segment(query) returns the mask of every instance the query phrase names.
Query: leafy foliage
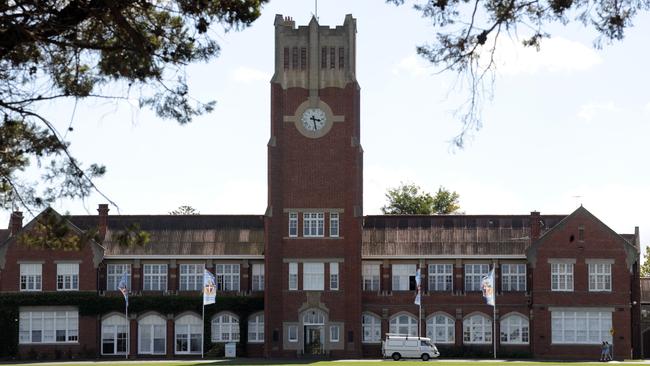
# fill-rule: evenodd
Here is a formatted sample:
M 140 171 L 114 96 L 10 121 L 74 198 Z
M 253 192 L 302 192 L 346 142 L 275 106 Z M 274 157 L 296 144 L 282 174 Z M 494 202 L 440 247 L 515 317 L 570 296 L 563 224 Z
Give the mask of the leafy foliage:
M 191 206 L 187 205 L 181 205 L 176 209 L 169 212 L 170 215 L 198 215 L 201 213 L 200 212 Z
M 650 247 L 646 245 L 645 252 L 643 262 L 640 269 L 640 276 L 650 276 Z
M 96 240 L 97 229 L 90 229 L 82 232 L 78 232 L 72 229 L 66 217 L 58 215 L 54 210 L 47 208 L 42 214 L 37 217 L 36 221 L 29 229 L 22 232 L 17 239 L 18 244 L 34 248 L 56 250 L 67 250 L 79 251 L 91 240 Z
M 259 17 L 262 5 L 269 0 L 188 1 L 184 0 L 156 1 L 152 0 L 47 0 L 39 1 L 17 0 L 0 3 L 0 162 L 0 207 L 7 208 L 18 204 L 29 210 L 43 207 L 59 198 L 85 198 L 94 190 L 110 201 L 92 181 L 106 173 L 105 167 L 95 164 L 85 167 L 70 153 L 65 136 L 55 127 L 57 123 L 41 113 L 39 107 L 45 103 L 59 100 L 97 98 L 122 101 L 137 97 L 141 106 L 151 108 L 160 117 L 174 120 L 182 124 L 190 122 L 193 117 L 213 110 L 214 102 L 195 102 L 190 97 L 184 70 L 192 62 L 205 61 L 218 55 L 219 46 L 208 28 L 218 24 L 227 31 L 244 29 Z M 27 179 L 26 169 L 35 165 L 42 176 L 37 180 Z
M 412 183 L 408 184 L 402 183 L 399 187 L 387 189 L 386 197 L 389 203 L 381 208 L 383 214 L 396 215 L 403 215 L 420 214 L 424 215 L 439 214 L 449 214 L 457 211 L 461 208 L 458 204 L 459 194 L 455 192 L 451 192 L 443 187 L 439 187 L 439 189 L 435 196 L 421 190 L 420 187 Z
M 418 46 L 416 52 L 442 71 L 453 71 L 458 73 L 461 82 L 469 91 L 469 96 L 466 101 L 459 109 L 462 126 L 461 133 L 455 137 L 453 142 L 457 147 L 462 147 L 469 132 L 481 129 L 481 105 L 485 96 L 490 97 L 491 89 L 486 89 L 485 83 L 494 83 L 494 72 L 497 67 L 494 58 L 498 40 L 504 33 L 512 37 L 523 36 L 522 45 L 539 49 L 543 46 L 541 40 L 551 36 L 549 29 L 555 23 L 566 24 L 572 21 L 581 22 L 586 28 L 593 28 L 598 34 L 594 44 L 599 48 L 603 43 L 623 40 L 626 28 L 632 27 L 632 21 L 639 11 L 650 11 L 650 0 L 466 0 L 422 0 L 413 2 L 413 6 L 423 17 L 428 19 L 436 30 L 436 37 L 431 43 Z M 389 3 L 402 6 L 407 0 L 385 0 Z
M 143 246 L 147 244 L 150 239 L 150 235 L 148 232 L 141 230 L 139 223 L 133 223 L 123 228 L 125 229 L 119 231 L 114 235 L 116 235 L 115 240 L 119 245 L 129 247 L 139 246 Z

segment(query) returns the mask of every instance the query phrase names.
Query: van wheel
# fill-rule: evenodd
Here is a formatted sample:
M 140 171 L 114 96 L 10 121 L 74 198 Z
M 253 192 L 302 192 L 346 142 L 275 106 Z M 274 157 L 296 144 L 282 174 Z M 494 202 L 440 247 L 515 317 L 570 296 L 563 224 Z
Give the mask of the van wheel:
M 396 353 L 398 352 L 392 354 L 392 359 L 396 361 L 400 360 L 401 356 L 400 353 Z
M 429 354 L 425 353 L 423 355 L 422 353 L 421 359 L 424 361 L 428 361 L 430 358 Z

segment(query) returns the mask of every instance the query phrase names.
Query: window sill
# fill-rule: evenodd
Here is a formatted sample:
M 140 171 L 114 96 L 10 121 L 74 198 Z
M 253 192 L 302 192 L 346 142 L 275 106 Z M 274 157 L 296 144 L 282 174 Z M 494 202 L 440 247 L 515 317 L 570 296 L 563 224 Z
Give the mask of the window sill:
M 337 237 L 319 236 L 304 236 L 290 237 L 286 236 L 282 238 L 285 240 L 306 240 L 311 239 L 332 240 L 341 240 L 345 238 L 342 236 Z
M 19 343 L 19 346 L 37 346 L 44 345 L 42 346 L 61 345 L 77 345 L 81 344 L 77 341 L 71 341 L 69 342 L 35 342 Z

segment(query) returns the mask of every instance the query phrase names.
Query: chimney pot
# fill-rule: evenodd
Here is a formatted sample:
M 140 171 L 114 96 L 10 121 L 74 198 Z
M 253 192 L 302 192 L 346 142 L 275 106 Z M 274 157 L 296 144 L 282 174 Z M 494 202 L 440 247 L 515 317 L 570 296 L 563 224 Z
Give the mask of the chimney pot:
M 108 221 L 108 213 L 109 211 L 108 204 L 99 204 L 98 208 L 97 210 L 99 215 L 98 230 L 98 234 L 102 242 L 105 237 L 107 231 Z
M 13 211 L 10 217 L 9 228 L 10 233 L 9 231 L 10 236 L 14 236 L 15 235 L 22 229 L 23 215 L 21 211 Z

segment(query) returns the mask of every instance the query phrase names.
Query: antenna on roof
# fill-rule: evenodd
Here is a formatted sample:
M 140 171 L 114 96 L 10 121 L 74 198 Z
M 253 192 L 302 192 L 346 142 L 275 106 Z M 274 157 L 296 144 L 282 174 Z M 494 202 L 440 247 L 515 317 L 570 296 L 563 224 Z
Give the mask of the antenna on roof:
M 571 196 L 576 200 L 576 208 L 579 204 L 579 206 L 582 206 L 582 202 L 581 198 L 583 198 L 583 196 L 579 195 L 573 195 L 575 196 Z

